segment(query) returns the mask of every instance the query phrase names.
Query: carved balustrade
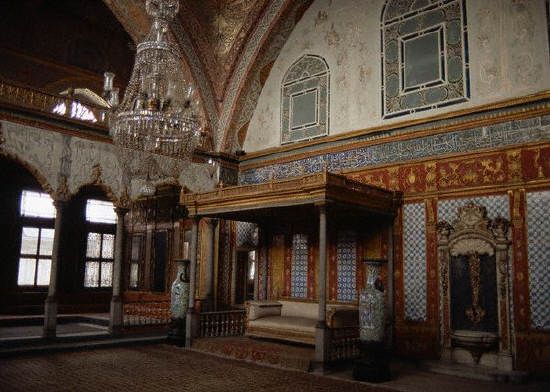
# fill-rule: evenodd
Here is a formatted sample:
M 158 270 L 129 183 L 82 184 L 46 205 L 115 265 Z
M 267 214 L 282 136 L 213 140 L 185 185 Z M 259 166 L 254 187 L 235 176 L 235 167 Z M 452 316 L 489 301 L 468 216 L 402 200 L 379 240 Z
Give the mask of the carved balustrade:
M 359 327 L 343 327 L 341 328 L 330 328 L 331 336 L 329 340 L 328 355 L 328 360 L 331 362 L 348 360 L 358 358 L 360 354 L 359 347 Z
M 83 104 L 76 100 L 69 97 L 51 94 L 28 88 L 14 85 L 0 80 L 0 103 L 2 103 L 40 113 L 52 118 L 61 118 L 104 130 L 108 130 L 108 110 L 107 108 L 87 103 Z
M 157 300 L 155 301 L 144 301 L 124 303 L 124 327 L 146 326 L 167 325 L 170 321 L 171 315 L 170 300 Z
M 239 336 L 244 335 L 246 314 L 245 310 L 232 310 L 230 311 L 208 312 L 202 312 L 200 315 L 200 337 L 216 337 Z

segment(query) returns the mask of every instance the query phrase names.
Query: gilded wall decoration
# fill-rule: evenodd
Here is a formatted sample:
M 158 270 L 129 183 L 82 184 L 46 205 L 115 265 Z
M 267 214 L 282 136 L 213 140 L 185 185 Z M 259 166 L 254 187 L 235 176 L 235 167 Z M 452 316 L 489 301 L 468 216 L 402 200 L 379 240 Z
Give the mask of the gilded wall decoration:
M 269 3 L 253 34 L 247 42 L 243 54 L 235 68 L 234 73 L 228 84 L 224 104 L 220 116 L 220 122 L 219 126 L 220 134 L 223 138 L 223 143 L 220 148 L 227 151 L 235 149 L 240 149 L 244 146 L 238 144 L 235 135 L 242 126 L 250 121 L 257 105 L 265 80 L 262 82 L 261 75 L 263 68 L 274 62 L 303 13 L 312 2 L 312 0 L 294 0 L 290 2 L 282 0 L 276 0 Z
M 356 147 L 341 151 L 324 151 L 308 154 L 309 156 L 292 160 L 263 164 L 253 168 L 246 168 L 240 172 L 240 184 L 249 184 L 267 182 L 272 178 L 281 179 L 321 171 L 326 162 L 330 171 L 367 169 L 368 167 L 439 156 L 447 154 L 457 154 L 488 149 L 504 148 L 516 145 L 550 140 L 550 116 L 545 115 L 474 128 L 414 138 L 398 138 L 376 143 L 376 138 L 372 137 L 372 143 L 366 146 Z M 502 183 L 507 182 L 507 158 L 501 158 L 496 154 L 492 156 L 487 156 L 483 162 L 478 162 L 474 159 L 469 162 L 450 162 L 444 166 L 439 165 L 435 171 L 433 165 L 424 170 L 419 168 L 407 173 L 400 172 L 399 186 L 407 185 L 410 189 L 434 188 L 435 182 L 434 175 L 445 179 L 437 186 L 451 188 L 460 184 L 464 186 L 485 182 L 490 183 L 495 178 Z M 539 168 L 537 173 L 529 173 L 528 177 L 547 176 L 550 171 L 549 151 L 543 149 L 537 159 L 536 152 L 521 157 L 523 166 L 526 159 L 532 161 Z M 376 178 L 394 190 L 393 177 L 384 177 L 378 170 Z M 514 178 L 518 178 L 518 163 L 517 155 L 511 155 Z
M 206 70 L 209 81 L 213 87 L 218 102 L 223 99 L 226 87 L 240 53 L 259 16 L 269 2 L 265 0 L 226 0 L 221 2 L 213 0 L 183 0 L 181 4 L 181 10 L 179 15 L 187 32 L 192 38 L 198 54 Z

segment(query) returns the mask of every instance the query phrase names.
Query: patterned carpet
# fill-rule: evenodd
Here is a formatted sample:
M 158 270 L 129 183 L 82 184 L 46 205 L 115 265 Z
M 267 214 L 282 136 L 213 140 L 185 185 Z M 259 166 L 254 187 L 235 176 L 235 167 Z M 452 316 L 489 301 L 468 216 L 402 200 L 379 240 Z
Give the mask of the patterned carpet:
M 309 346 L 295 345 L 262 340 L 253 339 L 246 337 L 229 337 L 225 338 L 203 338 L 193 341 L 192 348 L 198 350 L 241 360 L 257 362 L 280 367 L 302 371 L 309 371 L 311 361 L 314 355 L 314 348 Z
M 191 391 L 195 392 L 286 391 L 290 392 L 305 391 L 338 391 L 344 389 L 348 392 L 371 391 L 385 391 L 386 389 L 353 382 L 335 380 L 306 373 L 259 366 L 252 363 L 221 358 L 166 345 L 156 345 L 141 347 L 121 348 L 28 356 L 0 361 L 0 390 L 14 392 L 38 391 L 43 392 L 58 391 L 77 392 L 98 391 Z

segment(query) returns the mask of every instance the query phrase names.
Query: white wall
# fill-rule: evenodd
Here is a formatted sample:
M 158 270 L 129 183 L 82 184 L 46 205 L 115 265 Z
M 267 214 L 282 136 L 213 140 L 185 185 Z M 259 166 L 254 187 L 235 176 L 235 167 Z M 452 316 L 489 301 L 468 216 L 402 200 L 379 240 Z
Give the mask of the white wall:
M 280 146 L 280 87 L 284 74 L 292 63 L 305 54 L 313 54 L 323 56 L 329 65 L 331 75 L 330 116 L 329 135 L 332 135 L 464 109 L 526 95 L 550 89 L 550 70 L 545 0 L 466 0 L 470 64 L 471 96 L 468 102 L 387 120 L 382 120 L 381 103 L 380 19 L 384 0 L 316 0 L 307 11 L 290 36 L 274 65 L 263 89 L 249 127 L 244 149 L 249 152 Z

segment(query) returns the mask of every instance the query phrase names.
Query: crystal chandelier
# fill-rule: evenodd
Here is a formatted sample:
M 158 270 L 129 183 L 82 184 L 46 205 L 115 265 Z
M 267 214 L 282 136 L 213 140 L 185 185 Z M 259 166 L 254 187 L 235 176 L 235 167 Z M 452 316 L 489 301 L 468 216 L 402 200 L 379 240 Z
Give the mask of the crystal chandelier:
M 118 106 L 118 89 L 113 88 L 114 73 L 105 72 L 104 93 L 113 109 L 111 116 L 110 131 L 114 144 L 122 149 L 143 151 L 147 153 L 162 154 L 189 162 L 201 136 L 201 127 L 197 112 L 198 100 L 194 98 L 194 89 L 184 79 L 179 50 L 168 34 L 169 24 L 179 10 L 179 0 L 146 0 L 146 11 L 152 18 L 152 26 L 150 31 L 138 45 L 133 71 L 122 102 Z

